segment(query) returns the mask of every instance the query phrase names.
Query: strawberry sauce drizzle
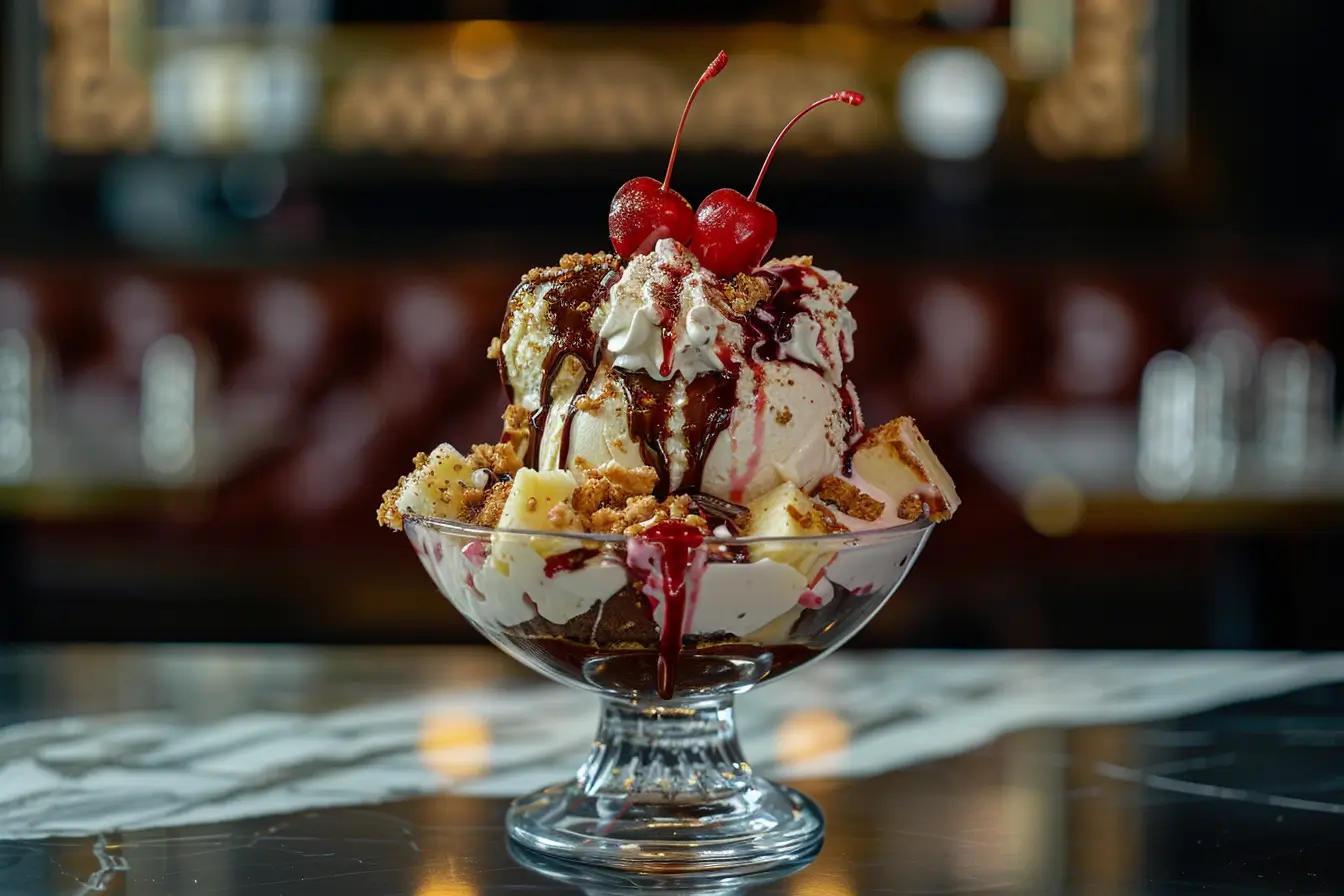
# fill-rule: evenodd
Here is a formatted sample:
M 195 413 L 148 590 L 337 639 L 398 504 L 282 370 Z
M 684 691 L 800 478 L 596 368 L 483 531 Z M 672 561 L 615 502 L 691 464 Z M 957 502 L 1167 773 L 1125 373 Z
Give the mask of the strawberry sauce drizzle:
M 645 594 L 653 601 L 661 600 L 663 610 L 656 678 L 659 697 L 665 700 L 671 699 L 676 690 L 676 668 L 685 633 L 693 618 L 701 579 L 704 573 L 707 559 L 702 547 L 704 535 L 695 528 L 677 521 L 667 521 L 653 526 L 630 541 L 631 561 L 641 566 L 647 564 L 649 575 L 644 587 Z
M 732 469 L 730 480 L 730 500 L 736 503 L 743 503 L 747 488 L 759 469 L 763 458 L 767 408 L 762 369 L 759 365 L 751 364 L 751 368 L 756 381 L 755 396 L 753 407 L 753 423 L 751 452 L 743 468 L 739 470 L 735 465 Z
M 545 561 L 544 574 L 546 578 L 554 578 L 558 573 L 563 572 L 577 571 L 585 566 L 589 560 L 597 556 L 598 550 L 594 548 L 580 548 L 548 556 Z

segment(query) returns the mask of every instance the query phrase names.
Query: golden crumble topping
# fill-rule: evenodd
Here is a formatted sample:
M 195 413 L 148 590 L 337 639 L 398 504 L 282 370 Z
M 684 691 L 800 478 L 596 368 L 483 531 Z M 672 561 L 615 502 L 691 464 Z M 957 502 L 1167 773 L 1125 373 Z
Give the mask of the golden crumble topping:
M 522 276 L 521 280 L 534 284 L 563 278 L 570 274 L 592 268 L 619 269 L 620 263 L 619 257 L 606 252 L 596 253 L 571 253 L 563 255 L 556 266 L 532 268 Z
M 907 521 L 912 521 L 917 519 L 923 514 L 925 503 L 923 499 L 917 494 L 910 494 L 900 501 L 897 508 L 897 514 L 900 519 Z
M 383 493 L 380 505 L 377 510 L 377 519 L 379 524 L 396 531 L 401 531 L 403 527 L 402 515 L 396 505 L 400 497 L 401 491 L 407 480 L 407 475 L 399 477 L 397 485 Z
M 848 528 L 838 521 L 830 509 L 820 504 L 814 503 L 809 512 L 804 512 L 790 503 L 785 507 L 786 511 L 793 520 L 804 530 L 816 530 L 817 534 L 829 534 L 848 531 Z
M 651 465 L 627 469 L 611 461 L 599 467 L 585 470 L 583 479 L 575 490 L 571 503 L 580 515 L 589 515 L 603 508 L 623 508 L 629 499 L 651 495 L 658 481 L 657 471 Z
M 492 527 L 497 525 L 513 484 L 511 480 L 501 480 L 484 489 L 465 489 L 462 494 L 462 505 L 458 516 L 461 521 L 472 524 Z
M 870 496 L 849 482 L 834 476 L 825 476 L 821 480 L 814 496 L 819 500 L 835 506 L 842 512 L 852 517 L 870 522 L 879 519 L 885 509 L 885 503 Z
M 384 492 L 376 514 L 379 524 L 396 531 L 401 531 L 403 527 L 403 517 L 396 505 L 410 476 L 404 475 L 399 478 L 396 486 Z M 425 467 L 429 461 L 429 455 L 422 451 L 415 454 L 412 460 L 412 475 Z
M 522 405 L 510 404 L 504 412 L 503 417 L 504 424 L 501 442 L 505 442 L 513 446 L 516 452 L 523 452 L 530 435 L 530 429 L 531 413 Z
M 708 521 L 694 512 L 694 506 L 688 495 L 676 495 L 660 501 L 651 495 L 630 497 L 623 506 L 613 506 L 601 507 L 589 516 L 589 531 L 597 533 L 636 535 L 659 523 L 674 520 L 696 528 L 707 534 L 711 531 Z
M 523 461 L 519 456 L 515 447 L 511 442 L 502 442 L 495 445 L 482 444 L 474 445 L 468 461 L 473 469 L 488 469 L 497 476 L 511 476 L 523 466 Z
M 730 283 L 724 285 L 724 294 L 728 303 L 736 314 L 743 316 L 769 297 L 769 288 L 762 278 L 739 272 Z
M 808 267 L 814 267 L 814 261 L 813 256 L 809 255 L 797 255 L 783 258 L 772 259 L 765 263 L 764 267 L 780 267 L 785 266 Z
M 612 380 L 607 380 L 600 391 L 594 395 L 583 394 L 577 397 L 574 402 L 575 409 L 585 412 L 595 411 L 608 401 L 619 398 L 619 388 Z

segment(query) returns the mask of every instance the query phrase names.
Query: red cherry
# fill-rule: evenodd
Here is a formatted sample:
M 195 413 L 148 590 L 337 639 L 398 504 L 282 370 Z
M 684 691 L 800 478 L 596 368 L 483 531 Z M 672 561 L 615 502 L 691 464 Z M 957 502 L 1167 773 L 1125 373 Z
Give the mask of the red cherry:
M 689 202 L 678 192 L 666 188 L 658 181 L 645 175 L 627 181 L 616 193 L 611 203 L 609 214 L 609 233 L 614 250 L 624 258 L 649 252 L 659 239 L 671 237 L 684 244 L 690 240 L 695 228 L 695 212 Z
M 699 259 L 702 266 L 722 277 L 729 277 L 757 266 L 771 247 L 777 232 L 776 214 L 761 203 L 752 201 L 732 188 L 721 188 L 711 193 L 702 201 L 696 214 L 691 250 Z
M 695 226 L 695 214 L 689 202 L 682 196 L 668 187 L 683 130 L 690 107 L 703 84 L 723 70 L 729 58 L 722 50 L 698 80 L 687 101 L 678 127 L 664 180 L 661 184 L 650 177 L 637 177 L 625 183 L 614 196 L 609 211 L 609 233 L 613 247 L 619 255 L 626 257 L 650 251 L 659 239 L 670 237 L 684 244 L 690 242 Z
M 720 277 L 729 277 L 758 266 L 773 244 L 777 231 L 776 213 L 756 200 L 761 183 L 783 137 L 803 116 L 820 105 L 834 101 L 856 106 L 863 102 L 863 95 L 853 91 L 841 91 L 813 103 L 801 111 L 786 124 L 772 145 L 749 197 L 727 188 L 716 190 L 703 200 L 698 210 L 690 248 L 705 267 Z

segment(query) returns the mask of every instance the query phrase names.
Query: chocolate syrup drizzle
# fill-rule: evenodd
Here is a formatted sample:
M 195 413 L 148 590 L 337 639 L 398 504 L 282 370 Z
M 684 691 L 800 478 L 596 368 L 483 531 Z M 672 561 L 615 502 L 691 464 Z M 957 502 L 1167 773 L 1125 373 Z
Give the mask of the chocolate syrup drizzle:
M 619 272 L 603 267 L 591 267 L 566 272 L 540 283 L 521 282 L 511 295 L 501 336 L 501 343 L 508 341 L 511 320 L 517 304 L 524 301 L 544 302 L 552 343 L 542 364 L 539 408 L 532 414 L 525 465 L 535 469 L 538 463 L 541 442 L 551 407 L 551 393 L 556 375 L 563 369 L 566 358 L 574 357 L 581 365 L 583 373 L 576 395 L 586 394 L 595 373 L 598 357 L 597 336 L 592 327 L 592 318 L 597 309 L 606 299 L 611 287 L 619 278 Z M 561 432 L 558 457 L 562 466 L 567 462 L 573 413 L 571 402 Z M 501 353 L 499 368 L 501 379 L 511 404 L 516 401 Z
M 729 372 L 701 375 L 685 385 L 686 395 L 682 428 L 688 447 L 685 471 L 678 485 L 677 492 L 700 491 L 705 462 L 718 436 L 729 424 L 736 399 L 738 371 L 734 369 Z M 655 380 L 641 372 L 614 370 L 614 374 L 626 397 L 630 433 L 640 443 L 643 460 L 657 471 L 660 480 L 654 495 L 660 499 L 666 497 L 671 489 L 668 459 L 665 446 L 672 433 L 673 406 L 671 394 L 681 375 L 665 381 Z

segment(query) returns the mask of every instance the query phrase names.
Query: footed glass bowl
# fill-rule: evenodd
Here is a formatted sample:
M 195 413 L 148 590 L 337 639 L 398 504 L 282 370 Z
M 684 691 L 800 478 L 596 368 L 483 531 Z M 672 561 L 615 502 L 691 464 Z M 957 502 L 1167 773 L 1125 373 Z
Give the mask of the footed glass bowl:
M 593 691 L 602 698 L 602 713 L 591 753 L 575 778 L 517 799 L 509 811 L 506 828 L 517 843 L 555 859 L 616 869 L 710 879 L 792 865 L 816 853 L 825 830 L 821 813 L 808 797 L 755 775 L 739 748 L 733 713 L 734 696 L 781 677 L 843 644 L 874 616 L 905 578 L 933 528 L 927 519 L 881 530 L 785 538 L 705 538 L 678 524 L 663 524 L 638 537 L 488 529 L 443 519 L 406 516 L 403 526 L 418 556 L 442 593 L 492 642 L 524 664 L 563 683 Z

